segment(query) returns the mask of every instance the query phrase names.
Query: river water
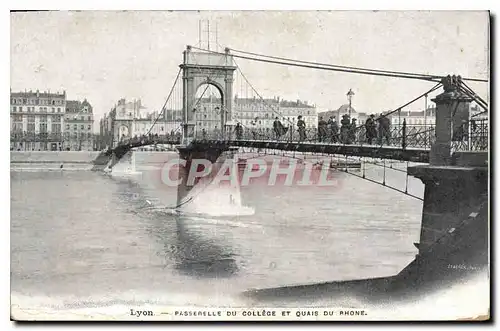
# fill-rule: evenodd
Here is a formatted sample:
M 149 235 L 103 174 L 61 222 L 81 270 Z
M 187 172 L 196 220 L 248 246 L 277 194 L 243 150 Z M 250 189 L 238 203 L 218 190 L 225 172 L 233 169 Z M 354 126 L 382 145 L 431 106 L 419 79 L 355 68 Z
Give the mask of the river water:
M 413 244 L 419 239 L 422 204 L 419 200 L 343 172 L 333 171 L 337 183 L 331 187 L 268 186 L 252 185 L 240 187 L 241 202 L 238 210 L 227 212 L 227 205 L 216 205 L 217 192 L 204 192 L 203 199 L 198 199 L 195 214 L 174 212 L 171 207 L 176 205 L 177 189 L 163 184 L 159 168 L 165 159 L 175 157 L 169 153 L 137 152 L 133 156 L 134 168 L 108 175 L 71 167 L 58 171 L 47 171 L 46 167 L 28 169 L 11 165 L 11 282 L 12 304 L 22 308 L 54 310 L 61 311 L 82 308 L 161 306 L 259 306 L 259 302 L 250 302 L 241 295 L 245 290 L 338 280 L 369 278 L 396 274 L 412 260 L 417 252 Z M 404 187 L 406 178 L 401 172 L 387 169 L 387 183 Z M 409 191 L 422 197 L 424 187 L 418 179 L 409 178 Z M 383 167 L 367 164 L 365 172 L 382 180 Z M 287 302 L 280 306 L 306 305 L 304 302 Z M 309 302 L 308 305 L 328 305 L 328 302 Z

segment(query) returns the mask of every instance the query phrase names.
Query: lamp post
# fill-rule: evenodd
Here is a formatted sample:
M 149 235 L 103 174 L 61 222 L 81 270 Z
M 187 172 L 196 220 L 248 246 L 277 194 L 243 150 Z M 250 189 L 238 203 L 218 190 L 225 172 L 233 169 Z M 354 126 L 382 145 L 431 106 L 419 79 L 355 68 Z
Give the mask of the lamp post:
M 349 119 L 351 116 L 351 112 L 352 106 L 351 108 L 352 100 L 353 95 L 354 97 L 354 92 L 350 89 L 347 94 L 348 99 L 349 103 Z

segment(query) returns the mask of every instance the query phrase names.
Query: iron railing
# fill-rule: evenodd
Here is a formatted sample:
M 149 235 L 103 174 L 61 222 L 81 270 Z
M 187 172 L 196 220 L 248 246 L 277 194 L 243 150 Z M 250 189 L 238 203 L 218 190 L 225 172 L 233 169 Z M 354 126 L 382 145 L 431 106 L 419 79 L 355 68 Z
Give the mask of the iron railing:
M 137 144 L 143 145 L 166 144 L 181 144 L 181 135 L 178 131 L 176 134 L 162 134 L 164 135 L 153 134 L 138 136 L 123 139 L 118 142 L 117 146 L 126 145 L 139 145 Z
M 343 128 L 337 134 L 328 129 L 320 134 L 317 128 L 304 130 L 305 137 L 300 134 L 297 129 L 293 130 L 290 126 L 282 135 L 277 136 L 271 128 L 252 128 L 246 127 L 239 133 L 235 130 L 223 132 L 219 130 L 195 130 L 194 140 L 243 140 L 278 141 L 300 143 L 314 143 L 344 145 L 359 145 L 400 147 L 402 149 L 410 148 L 429 149 L 435 141 L 435 125 L 407 125 L 404 121 L 402 124 L 384 129 L 379 127 L 372 138 L 370 143 L 364 126 L 354 128 Z M 470 121 L 468 127 L 454 133 L 452 140 L 452 150 L 457 151 L 476 151 L 488 149 L 488 119 Z M 176 134 L 154 135 L 142 136 L 121 140 L 117 145 L 136 144 L 141 143 L 146 144 L 181 143 L 181 135 L 178 131 Z
M 388 146 L 399 147 L 403 149 L 410 148 L 429 149 L 435 141 L 435 125 L 431 124 L 425 125 L 407 125 L 404 121 L 402 124 L 389 127 L 385 129 L 377 127 L 375 134 L 370 143 L 365 127 L 361 126 L 354 128 L 342 128 L 335 133 L 328 129 L 320 135 L 318 128 L 309 128 L 304 131 L 305 137 L 301 138 L 297 129 L 288 128 L 284 134 L 277 136 L 271 128 L 260 128 L 244 127 L 242 131 L 238 136 L 234 130 L 224 133 L 219 130 L 197 130 L 195 134 L 195 139 L 202 140 L 230 140 L 234 139 L 243 140 L 256 140 L 312 143 L 358 145 Z M 452 139 L 452 150 L 459 151 L 473 150 L 475 151 L 488 149 L 488 119 L 471 120 L 468 127 L 464 127 L 460 133 L 454 132 Z

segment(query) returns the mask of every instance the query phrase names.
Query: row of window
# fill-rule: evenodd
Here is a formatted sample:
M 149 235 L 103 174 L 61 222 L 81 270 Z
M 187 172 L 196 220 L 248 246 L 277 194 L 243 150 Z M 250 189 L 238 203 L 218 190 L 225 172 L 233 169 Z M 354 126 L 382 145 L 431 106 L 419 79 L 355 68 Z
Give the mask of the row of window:
M 94 135 L 93 134 L 89 132 L 88 133 L 82 132 L 74 132 L 70 134 L 66 132 L 64 135 L 66 137 L 70 137 L 74 138 L 78 137 L 83 138 L 87 137 L 90 138 Z
M 267 120 L 256 120 L 258 121 L 250 120 L 241 120 L 240 123 L 245 126 L 252 127 L 256 125 L 261 126 L 266 126 L 270 127 L 273 125 L 273 121 Z M 217 126 L 220 122 L 220 120 L 207 120 L 205 121 L 199 121 L 197 125 L 201 127 L 212 127 L 217 124 Z M 289 121 L 285 120 L 281 120 L 282 124 L 286 126 L 290 125 L 291 124 Z M 310 126 L 315 127 L 314 123 L 306 121 L 306 125 Z
M 244 116 L 250 113 L 251 115 L 256 116 L 267 116 L 271 117 L 280 116 L 284 116 L 288 115 L 292 116 L 296 116 L 300 115 L 305 116 L 315 116 L 316 112 L 314 111 L 297 109 L 293 110 L 294 109 L 289 109 L 283 110 L 283 109 L 272 111 L 274 112 L 268 113 L 264 113 L 264 115 L 262 115 L 263 110 L 251 111 L 252 110 L 241 109 L 235 108 L 237 109 L 233 109 L 236 116 L 240 115 Z
M 12 130 L 15 131 L 23 131 L 23 123 L 21 122 L 14 122 L 12 125 Z M 61 132 L 61 124 L 59 123 L 53 123 L 52 125 L 51 123 L 52 132 Z M 48 124 L 42 121 L 39 125 L 39 131 L 42 132 L 46 132 Z M 35 127 L 36 127 L 34 122 L 28 122 L 27 127 L 27 131 L 35 131 Z M 92 126 L 88 124 L 87 129 L 88 131 L 92 130 Z M 73 130 L 77 130 L 78 129 L 77 124 L 73 125 Z M 85 126 L 81 124 L 80 128 L 81 130 L 85 130 Z M 68 123 L 66 126 L 66 130 L 70 130 L 70 126 Z
M 236 108 L 233 114 L 236 117 L 240 116 L 243 117 L 256 117 L 273 118 L 277 116 L 288 116 L 286 115 L 292 116 L 296 115 L 309 116 L 315 116 L 316 114 L 315 112 L 311 112 L 310 110 L 306 111 L 297 109 L 298 110 L 292 110 L 269 112 L 258 111 L 244 110 L 238 109 Z M 220 115 L 220 110 L 215 108 L 211 108 L 207 109 L 207 107 L 202 107 L 204 108 L 198 110 L 198 114 L 202 113 L 205 117 L 208 116 L 204 113 L 208 112 L 211 115 Z
M 11 100 L 11 104 L 24 105 L 28 104 L 35 105 L 62 105 L 64 104 L 64 100 L 59 99 L 53 100 L 49 99 L 29 98 L 30 99 L 22 98 L 12 98 Z
M 40 122 L 46 122 L 50 119 L 52 119 L 53 122 L 60 122 L 62 118 L 60 115 L 55 115 L 51 117 L 49 116 L 38 116 Z M 23 115 L 15 115 L 12 117 L 14 122 L 22 122 L 23 120 Z M 36 116 L 34 115 L 30 115 L 26 116 L 28 122 L 35 122 Z
M 78 125 L 77 124 L 73 124 L 73 130 L 77 130 L 78 129 Z M 80 125 L 80 129 L 83 130 L 85 130 L 85 125 L 81 124 L 83 125 Z M 70 128 L 70 124 L 66 124 L 66 130 L 69 130 Z M 93 126 L 89 125 L 87 126 L 87 130 L 91 130 Z
M 134 131 L 140 132 L 142 131 L 146 131 L 146 132 L 150 130 L 151 126 L 147 126 L 149 127 L 136 128 Z M 160 128 L 160 131 L 164 131 L 164 127 L 162 125 Z M 159 131 L 154 129 L 156 128 L 154 126 L 153 129 L 150 131 L 154 132 L 152 131 Z
M 40 112 L 49 112 L 49 110 L 53 113 L 55 113 L 56 111 L 56 107 L 46 108 L 48 107 L 39 107 L 37 108 L 38 110 Z M 12 107 L 12 112 L 23 112 L 23 110 L 24 110 L 22 106 L 17 107 L 15 106 Z M 36 108 L 28 106 L 26 109 L 27 112 L 35 112 L 36 110 Z M 61 112 L 61 108 L 57 106 L 57 113 L 59 113 Z
M 66 138 L 92 138 L 94 134 L 90 133 L 78 132 L 70 133 L 72 134 L 66 132 L 62 135 Z M 44 129 L 40 129 L 40 131 L 31 130 L 31 131 L 24 132 L 24 135 L 29 136 L 29 135 L 38 134 L 57 135 L 61 135 L 61 131 L 53 130 L 52 132 L 48 132 Z M 21 128 L 20 130 L 16 130 L 13 132 L 15 132 L 22 135 L 23 134 L 23 130 Z
M 85 121 L 87 117 L 87 121 L 92 121 L 92 116 L 74 116 L 68 115 L 64 118 L 68 121 L 75 120 Z
M 214 114 L 197 114 L 195 118 L 198 120 L 218 120 L 220 119 L 220 115 Z M 241 116 L 240 114 L 236 113 L 234 117 L 235 120 L 242 120 L 246 119 L 253 120 L 257 117 L 258 118 L 262 118 L 253 113 L 246 114 L 246 116 Z M 264 117 L 263 116 L 264 120 L 274 120 L 276 116 L 282 119 L 281 116 L 277 116 L 274 114 L 268 114 L 266 113 Z M 317 120 L 316 116 L 312 117 L 306 117 L 305 115 L 304 120 L 307 122 L 315 123 Z
M 13 123 L 12 128 L 13 131 L 23 131 L 23 124 L 21 123 Z M 61 124 L 55 123 L 56 124 L 51 124 L 51 131 L 54 132 L 61 132 Z M 46 123 L 40 123 L 39 126 L 39 131 L 42 132 L 47 132 L 48 124 Z M 35 127 L 36 127 L 34 123 L 28 123 L 27 126 L 27 131 L 35 131 Z

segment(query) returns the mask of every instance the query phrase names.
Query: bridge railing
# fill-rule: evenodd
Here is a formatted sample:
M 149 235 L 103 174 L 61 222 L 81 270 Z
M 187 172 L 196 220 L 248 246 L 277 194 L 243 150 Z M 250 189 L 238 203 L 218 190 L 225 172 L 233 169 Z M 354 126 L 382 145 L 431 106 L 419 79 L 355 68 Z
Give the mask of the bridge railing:
M 119 141 L 115 147 L 125 145 L 140 146 L 160 144 L 181 144 L 181 135 L 182 134 L 178 133 L 173 135 L 169 134 L 162 135 L 158 135 L 138 136 L 130 138 L 125 138 Z
M 244 127 L 241 134 L 237 135 L 235 131 L 223 133 L 221 130 L 196 130 L 195 139 L 200 140 L 256 140 L 313 143 L 332 144 L 348 144 L 382 146 L 388 146 L 404 148 L 410 148 L 429 149 L 435 141 L 435 125 L 431 124 L 425 125 L 421 124 L 414 125 L 400 124 L 392 126 L 387 129 L 378 127 L 370 142 L 364 126 L 356 127 L 355 129 L 341 128 L 336 134 L 328 129 L 321 134 L 318 128 L 306 128 L 305 132 L 305 137 L 301 139 L 299 131 L 295 128 L 289 127 L 284 134 L 277 136 L 272 128 L 266 128 Z M 479 120 L 471 121 L 467 127 L 454 133 L 452 144 L 452 148 L 456 151 L 475 150 L 488 150 L 488 119 Z
M 429 149 L 435 141 L 435 125 L 409 125 L 401 124 L 384 129 L 378 127 L 374 137 L 368 137 L 364 125 L 353 129 L 342 129 L 336 134 L 330 130 L 322 131 L 316 128 L 306 128 L 303 138 L 298 130 L 290 127 L 282 135 L 277 136 L 272 128 L 252 128 L 246 127 L 239 135 L 234 130 L 226 132 L 218 130 L 195 130 L 195 140 L 253 140 L 276 141 L 300 143 L 308 143 L 360 145 L 383 146 L 399 147 L 403 149 L 410 148 Z M 488 118 L 479 120 L 472 120 L 469 125 L 457 130 L 453 133 L 452 146 L 453 151 L 475 151 L 488 149 Z M 138 146 L 160 144 L 181 144 L 181 135 L 178 133 L 174 135 L 154 135 L 137 137 L 121 140 L 118 145 L 129 145 Z
M 470 120 L 468 130 L 457 130 L 453 138 L 452 145 L 452 149 L 456 151 L 483 151 L 488 150 L 489 142 L 489 135 L 488 137 L 489 129 L 489 123 L 488 119 L 481 119 L 477 120 Z

